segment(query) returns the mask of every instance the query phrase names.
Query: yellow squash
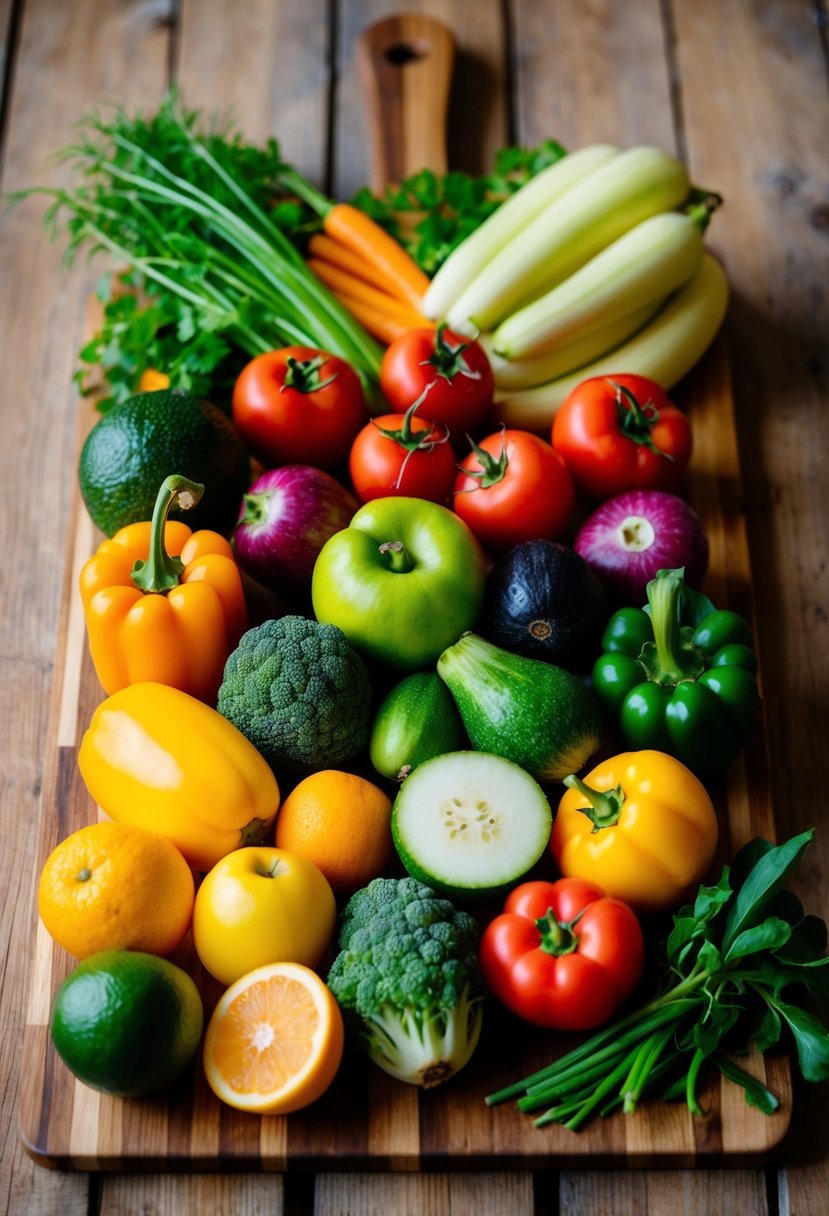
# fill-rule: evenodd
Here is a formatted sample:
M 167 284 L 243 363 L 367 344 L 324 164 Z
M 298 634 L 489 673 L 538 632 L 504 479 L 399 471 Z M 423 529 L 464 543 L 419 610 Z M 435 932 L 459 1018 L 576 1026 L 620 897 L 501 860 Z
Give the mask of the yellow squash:
M 171 840 L 194 869 L 205 872 L 236 847 L 263 843 L 279 808 L 280 792 L 273 772 L 257 750 L 228 720 L 204 703 L 168 685 L 144 681 L 121 689 L 98 706 L 83 737 L 78 758 L 80 771 L 93 800 L 114 820 L 145 828 Z

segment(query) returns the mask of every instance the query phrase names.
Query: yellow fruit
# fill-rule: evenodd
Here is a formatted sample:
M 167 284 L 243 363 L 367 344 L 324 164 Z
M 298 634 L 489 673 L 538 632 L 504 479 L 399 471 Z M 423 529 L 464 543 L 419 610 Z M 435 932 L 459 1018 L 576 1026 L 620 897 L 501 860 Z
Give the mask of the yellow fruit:
M 190 926 L 194 902 L 194 875 L 178 850 L 166 839 L 134 826 L 104 821 L 78 830 L 56 847 L 43 866 L 38 887 L 38 911 L 47 930 L 57 943 L 79 960 L 102 950 L 121 949 L 167 955 L 179 944 Z
M 390 820 L 391 800 L 379 787 L 359 776 L 336 770 L 323 770 L 313 774 L 298 784 L 284 802 L 277 818 L 275 841 L 277 847 L 311 860 L 323 873 L 337 894 L 350 894 L 384 872 L 392 852 Z
M 240 978 L 222 995 L 208 1024 L 204 1046 L 204 1073 L 213 1092 L 226 1104 L 245 1111 L 282 1114 L 298 1110 L 317 1100 L 333 1081 L 342 1057 L 344 1042 L 343 1020 L 338 1004 L 324 982 L 310 969 L 294 963 L 275 963 L 256 969 Z

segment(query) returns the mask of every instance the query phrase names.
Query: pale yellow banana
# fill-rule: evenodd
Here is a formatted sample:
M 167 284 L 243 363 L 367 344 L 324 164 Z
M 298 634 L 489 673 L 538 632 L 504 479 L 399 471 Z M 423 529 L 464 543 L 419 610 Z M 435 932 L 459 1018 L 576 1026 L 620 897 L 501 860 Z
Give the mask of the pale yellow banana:
M 693 277 L 700 265 L 703 251 L 703 233 L 710 213 L 708 208 L 700 205 L 687 213 L 667 212 L 647 218 L 606 247 L 571 276 L 536 300 L 509 316 L 495 331 L 492 342 L 495 351 L 507 359 L 527 359 L 553 352 L 559 344 L 573 341 L 597 326 L 605 325 L 666 297 Z
M 519 307 L 562 282 L 617 238 L 651 215 L 674 209 L 686 200 L 691 186 L 685 168 L 678 160 L 657 148 L 643 146 L 624 151 L 597 168 L 542 211 L 486 265 L 445 315 L 451 327 L 463 332 L 491 330 Z
M 444 318 L 448 310 L 477 275 L 507 243 L 544 209 L 563 195 L 595 169 L 619 155 L 619 149 L 607 144 L 598 144 L 585 147 L 567 155 L 532 178 L 506 200 L 452 252 L 437 272 L 423 298 L 422 309 L 425 316 L 438 321 Z
M 649 324 L 633 337 L 595 361 L 565 376 L 527 390 L 499 390 L 496 396 L 496 417 L 507 426 L 548 434 L 556 411 L 577 384 L 593 376 L 627 374 L 638 374 L 654 380 L 666 389 L 670 389 L 694 366 L 716 336 L 725 315 L 728 299 L 728 286 L 724 270 L 710 254 L 705 253 L 697 274 L 669 300 Z

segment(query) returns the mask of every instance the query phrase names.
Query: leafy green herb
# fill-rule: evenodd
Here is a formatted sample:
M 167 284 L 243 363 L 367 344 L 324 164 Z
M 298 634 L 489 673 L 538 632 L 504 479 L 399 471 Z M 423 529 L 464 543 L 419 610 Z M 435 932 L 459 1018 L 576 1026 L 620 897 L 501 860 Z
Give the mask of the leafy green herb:
M 826 948 L 826 925 L 817 917 L 806 915 L 798 898 L 782 888 L 815 835 L 811 829 L 777 846 L 758 838 L 745 845 L 714 887 L 700 886 L 694 904 L 678 911 L 667 941 L 662 990 L 653 1000 L 603 1030 L 553 1064 L 485 1099 L 490 1105 L 515 1096 L 522 1111 L 546 1109 L 535 1121 L 538 1127 L 556 1121 L 575 1131 L 594 1113 L 606 1114 L 620 1106 L 631 1114 L 642 1097 L 659 1091 L 666 1100 L 684 1099 L 693 1114 L 702 1114 L 697 1098 L 698 1076 L 705 1063 L 716 1066 L 725 1078 L 744 1087 L 747 1103 L 771 1115 L 779 1103 L 772 1093 L 735 1064 L 730 1054 L 745 1051 L 751 1044 L 762 1053 L 777 1045 L 786 1026 L 794 1043 L 801 1072 L 807 1081 L 829 1080 L 829 1031 L 815 1013 L 795 1002 L 790 989 L 806 994 L 821 1008 L 829 1007 L 829 958 L 820 954 Z
M 272 139 L 262 149 L 247 144 L 226 125 L 205 130 L 197 112 L 183 110 L 172 93 L 154 115 L 131 117 L 119 110 L 107 119 L 92 114 L 81 125 L 78 141 L 58 153 L 75 169 L 78 183 L 73 189 L 33 189 L 21 194 L 43 193 L 52 199 L 45 225 L 52 234 L 63 228 L 68 236 L 67 261 L 81 250 L 106 253 L 128 271 L 133 282 L 153 293 L 148 303 L 133 307 L 113 297 L 108 300 L 102 334 L 81 353 L 84 363 L 100 357 L 116 400 L 134 388 L 144 368 L 155 365 L 181 387 L 215 375 L 232 351 L 250 357 L 276 347 L 295 343 L 321 347 L 344 357 L 358 372 L 370 397 L 376 392 L 381 350 L 308 269 L 294 242 L 308 214 L 301 202 L 275 200 L 274 188 L 289 171 Z
M 410 176 L 399 185 L 388 187 L 379 198 L 365 186 L 351 200 L 399 240 L 426 274 L 433 276 L 451 251 L 497 209 L 502 202 L 533 176 L 565 155 L 563 147 L 555 141 L 547 140 L 534 149 L 510 147 L 497 152 L 494 172 L 476 178 L 456 170 L 439 176 L 426 168 Z

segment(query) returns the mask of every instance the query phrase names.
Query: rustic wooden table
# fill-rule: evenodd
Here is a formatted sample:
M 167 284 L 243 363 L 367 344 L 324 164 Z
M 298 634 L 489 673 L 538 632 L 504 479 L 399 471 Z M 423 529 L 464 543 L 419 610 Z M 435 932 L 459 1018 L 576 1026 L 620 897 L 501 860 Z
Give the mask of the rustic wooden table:
M 368 146 L 353 54 L 357 33 L 376 18 L 404 9 L 436 14 L 455 32 L 460 54 L 451 106 L 449 153 L 454 167 L 481 169 L 500 145 L 552 136 L 571 146 L 601 139 L 657 143 L 684 156 L 694 178 L 726 196 L 709 241 L 726 265 L 734 292 L 728 323 L 770 742 L 772 790 L 778 826 L 788 834 L 814 824 L 821 830 L 799 882 L 811 910 L 829 917 L 829 813 L 823 791 L 829 776 L 827 733 L 827 511 L 829 187 L 827 180 L 827 14 L 824 0 L 590 0 L 408 0 L 406 5 L 364 0 L 0 0 L 0 190 L 62 180 L 63 169 L 48 154 L 70 137 L 74 119 L 107 102 L 152 106 L 172 78 L 189 105 L 232 111 L 249 138 L 277 135 L 287 158 L 336 196 L 346 196 L 369 177 Z M 557 1172 L 554 1160 L 545 1174 L 118 1176 L 55 1173 L 32 1164 L 17 1141 L 19 1045 L 32 942 L 31 898 L 34 842 L 63 574 L 66 518 L 73 482 L 77 398 L 71 383 L 93 268 L 61 269 L 59 252 L 41 234 L 41 207 L 31 202 L 3 216 L 0 226 L 0 366 L 14 378 L 2 400 L 3 440 L 0 444 L 2 693 L 0 718 L 3 843 L 0 864 L 4 955 L 0 1057 L 3 1128 L 0 1209 L 17 1213 L 271 1212 L 366 1216 L 369 1212 L 505 1216 L 624 1212 L 809 1216 L 825 1210 L 829 1168 L 825 1144 L 825 1088 L 798 1093 L 795 1134 L 780 1168 L 765 1170 Z

